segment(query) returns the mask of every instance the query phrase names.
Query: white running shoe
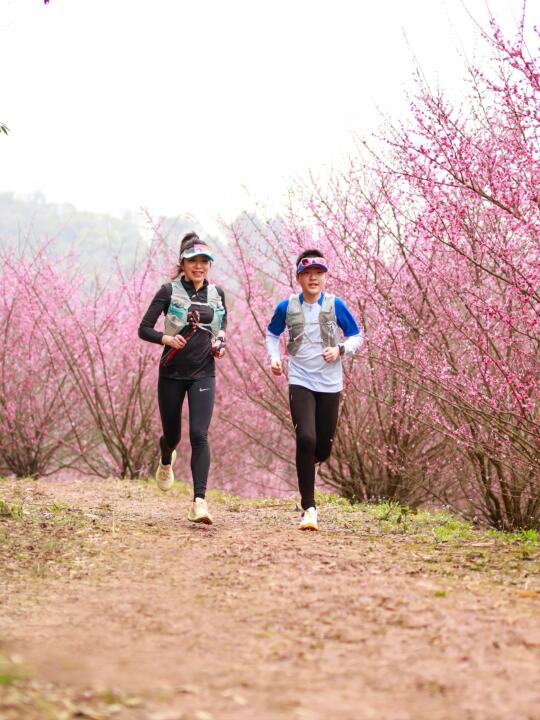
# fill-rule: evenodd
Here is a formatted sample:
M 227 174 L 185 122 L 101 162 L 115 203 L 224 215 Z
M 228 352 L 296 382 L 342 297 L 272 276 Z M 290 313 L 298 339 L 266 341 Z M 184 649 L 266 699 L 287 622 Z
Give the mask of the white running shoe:
M 209 524 L 213 523 L 212 517 L 208 510 L 207 501 L 204 499 L 197 497 L 193 503 L 188 516 L 188 520 L 196 523 Z
M 300 522 L 299 529 L 304 530 L 313 530 L 317 532 L 318 528 L 317 509 L 315 507 L 311 507 L 304 511 Z
M 173 468 L 176 458 L 176 451 L 173 451 L 170 465 L 163 465 L 160 460 L 156 474 L 156 482 L 159 488 L 164 492 L 170 490 L 174 483 L 174 477 Z

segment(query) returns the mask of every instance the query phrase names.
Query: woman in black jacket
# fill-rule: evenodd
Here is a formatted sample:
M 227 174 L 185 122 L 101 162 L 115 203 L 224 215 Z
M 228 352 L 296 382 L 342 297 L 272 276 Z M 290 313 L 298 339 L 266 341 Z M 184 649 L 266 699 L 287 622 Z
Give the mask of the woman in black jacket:
M 213 410 L 215 394 L 215 359 L 224 355 L 227 318 L 224 292 L 221 288 L 209 283 L 207 277 L 214 257 L 209 247 L 194 233 L 189 233 L 182 239 L 177 274 L 171 283 L 163 285 L 153 299 L 140 324 L 139 338 L 165 346 L 160 362 L 158 386 L 158 399 L 163 432 L 160 441 L 161 456 L 156 475 L 157 485 L 164 491 L 169 490 L 174 482 L 173 466 L 176 458 L 176 447 L 181 437 L 181 416 L 184 399 L 187 393 L 189 409 L 189 431 L 192 450 L 191 466 L 194 488 L 194 498 L 188 519 L 194 522 L 212 524 L 205 497 L 210 461 L 210 450 L 207 436 Z M 165 332 L 156 331 L 154 327 L 162 312 L 165 316 Z

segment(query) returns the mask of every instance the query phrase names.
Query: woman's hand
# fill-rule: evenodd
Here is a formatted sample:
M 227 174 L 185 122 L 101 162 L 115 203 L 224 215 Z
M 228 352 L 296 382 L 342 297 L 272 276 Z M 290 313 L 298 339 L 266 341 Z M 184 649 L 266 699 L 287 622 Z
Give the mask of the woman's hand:
M 164 345 L 166 345 L 176 349 L 182 349 L 186 345 L 187 341 L 185 338 L 180 335 L 171 336 L 165 334 L 162 336 L 161 343 Z
M 224 356 L 225 352 L 225 336 L 220 333 L 212 342 L 212 353 L 216 359 L 220 359 Z
M 281 376 L 283 373 L 283 369 L 281 360 L 273 360 L 271 363 L 270 368 L 273 375 L 277 376 Z
M 329 347 L 325 348 L 323 352 L 323 356 L 324 360 L 328 363 L 335 362 L 338 358 L 340 354 L 339 347 Z
M 212 352 L 213 356 L 217 359 L 220 359 L 224 356 L 225 352 L 225 341 L 220 339 L 213 345 Z

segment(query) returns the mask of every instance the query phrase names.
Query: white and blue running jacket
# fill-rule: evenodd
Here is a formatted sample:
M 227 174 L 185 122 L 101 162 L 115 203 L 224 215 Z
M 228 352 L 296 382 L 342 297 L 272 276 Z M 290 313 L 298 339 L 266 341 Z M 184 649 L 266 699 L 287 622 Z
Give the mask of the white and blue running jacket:
M 333 363 L 326 363 L 323 358 L 323 346 L 318 319 L 322 304 L 324 292 L 315 304 L 305 302 L 301 293 L 300 298 L 306 323 L 304 334 L 304 341 L 297 353 L 289 358 L 288 380 L 290 385 L 299 385 L 317 392 L 340 392 L 343 388 L 343 378 L 341 356 Z M 352 354 L 361 346 L 364 336 L 356 320 L 344 302 L 336 295 L 335 300 L 336 321 L 344 336 L 345 354 Z M 286 327 L 286 316 L 289 299 L 278 303 L 266 333 L 266 345 L 270 361 L 277 361 L 281 359 L 280 348 L 280 337 Z

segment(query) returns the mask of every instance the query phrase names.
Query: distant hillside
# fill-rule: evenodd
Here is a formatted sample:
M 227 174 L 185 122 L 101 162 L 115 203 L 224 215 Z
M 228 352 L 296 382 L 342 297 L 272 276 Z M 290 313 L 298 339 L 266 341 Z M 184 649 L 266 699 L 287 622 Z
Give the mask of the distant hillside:
M 50 203 L 39 193 L 29 197 L 18 197 L 10 193 L 0 193 L 0 246 L 4 247 L 14 245 L 27 240 L 33 245 L 48 239 L 53 239 L 52 250 L 60 255 L 74 250 L 83 267 L 90 272 L 100 275 L 110 272 L 112 259 L 117 257 L 123 266 L 129 266 L 143 249 L 151 236 L 151 231 L 146 229 L 146 222 L 142 215 L 126 214 L 119 218 L 110 215 L 81 211 L 71 205 Z M 184 233 L 193 229 L 205 236 L 203 227 L 185 218 L 157 218 L 153 221 L 159 221 L 162 235 L 170 239 L 171 245 L 175 244 Z

